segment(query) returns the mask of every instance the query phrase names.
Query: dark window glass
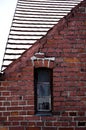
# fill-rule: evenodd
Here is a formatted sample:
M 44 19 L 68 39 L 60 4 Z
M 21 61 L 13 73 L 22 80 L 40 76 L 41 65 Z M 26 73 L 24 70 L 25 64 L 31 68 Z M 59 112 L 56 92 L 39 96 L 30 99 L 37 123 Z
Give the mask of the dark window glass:
M 51 76 L 52 72 L 51 69 L 43 68 L 38 68 L 40 69 L 35 69 L 35 78 L 34 76 L 35 80 L 35 93 L 36 97 L 35 95 L 36 99 L 36 111 L 39 112 L 47 112 L 51 111 L 51 80 L 52 74 Z

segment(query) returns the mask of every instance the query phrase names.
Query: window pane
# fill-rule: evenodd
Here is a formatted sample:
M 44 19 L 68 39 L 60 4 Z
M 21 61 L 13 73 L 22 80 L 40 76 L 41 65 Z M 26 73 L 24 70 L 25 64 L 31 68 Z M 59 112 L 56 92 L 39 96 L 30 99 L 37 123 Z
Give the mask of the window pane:
M 36 108 L 38 112 L 51 111 L 51 69 L 41 68 L 39 69 L 35 69 L 35 83 L 36 91 L 36 95 L 37 103 L 36 101 L 37 105 L 36 103 L 37 108 Z
M 37 102 L 38 106 L 37 104 L 38 107 L 36 108 L 40 111 L 41 109 L 41 111 L 46 110 L 50 110 L 51 108 L 51 98 L 50 87 L 50 83 L 44 83 L 46 82 L 43 83 L 39 83 L 37 86 L 37 99 L 38 103 Z
M 41 97 L 44 96 L 49 96 L 50 94 L 50 83 L 46 83 L 42 82 L 44 83 L 38 83 L 37 86 L 37 95 Z
M 50 111 L 51 109 L 51 97 L 49 96 L 45 97 L 40 97 L 38 98 L 37 109 L 39 111 Z
M 38 82 L 50 82 L 50 71 L 45 69 L 46 70 L 41 70 L 41 68 L 39 72 L 38 70 Z

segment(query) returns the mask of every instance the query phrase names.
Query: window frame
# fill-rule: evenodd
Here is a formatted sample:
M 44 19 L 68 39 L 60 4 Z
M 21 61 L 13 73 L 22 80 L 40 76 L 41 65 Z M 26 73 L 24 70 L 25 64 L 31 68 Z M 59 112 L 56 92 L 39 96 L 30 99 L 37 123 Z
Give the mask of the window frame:
M 53 98 L 53 90 L 52 92 L 53 88 L 53 85 L 52 87 L 53 83 L 53 70 L 50 68 L 44 67 L 40 67 L 38 68 L 34 68 L 34 91 L 35 89 L 34 94 L 34 103 L 35 107 L 34 105 L 35 110 L 35 114 L 40 115 L 51 115 L 52 113 L 53 103 L 52 99 L 53 100 L 52 96 Z M 49 76 L 50 80 L 50 91 L 51 101 L 50 105 L 51 103 L 51 109 L 49 110 L 38 111 L 37 108 L 37 101 L 38 103 L 37 94 L 37 86 L 36 73 L 37 71 L 41 71 L 39 70 L 48 70 L 50 74 L 50 78 Z

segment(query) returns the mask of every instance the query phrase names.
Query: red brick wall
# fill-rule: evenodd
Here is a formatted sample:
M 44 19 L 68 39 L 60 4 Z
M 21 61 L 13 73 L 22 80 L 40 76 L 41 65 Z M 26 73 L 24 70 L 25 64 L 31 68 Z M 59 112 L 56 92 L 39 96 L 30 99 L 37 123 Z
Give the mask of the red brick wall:
M 43 38 L 30 49 L 25 53 L 23 54 L 21 58 L 20 58 L 14 62 L 6 69 L 4 74 L 3 77 L 1 75 L 0 88 L 0 130 L 56 130 L 86 130 L 86 1 L 81 4 L 80 3 L 80 7 L 76 7 L 69 15 L 61 20 L 53 29 L 49 31 L 47 35 Z M 39 116 L 35 115 L 34 102 L 34 67 L 41 67 L 48 67 L 53 69 L 53 105 L 52 116 Z M 35 55 L 36 52 L 39 52 L 44 53 L 44 57 L 55 57 L 55 61 L 50 61 L 49 65 L 47 59 L 44 63 L 40 60 L 36 60 L 34 63 L 34 66 L 33 66 L 32 62 L 30 58 L 31 56 Z

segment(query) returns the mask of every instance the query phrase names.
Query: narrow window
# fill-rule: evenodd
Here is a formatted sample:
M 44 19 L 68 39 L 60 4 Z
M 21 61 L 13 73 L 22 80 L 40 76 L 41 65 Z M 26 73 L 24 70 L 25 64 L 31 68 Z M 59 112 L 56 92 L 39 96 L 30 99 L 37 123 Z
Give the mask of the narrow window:
M 35 81 L 35 91 L 36 105 L 36 112 L 41 113 L 50 113 L 52 109 L 51 100 L 52 96 L 51 91 L 52 84 L 51 86 L 52 79 L 51 81 L 52 77 L 52 70 L 47 68 L 37 68 L 39 69 L 35 69 L 35 73 L 34 77 Z

